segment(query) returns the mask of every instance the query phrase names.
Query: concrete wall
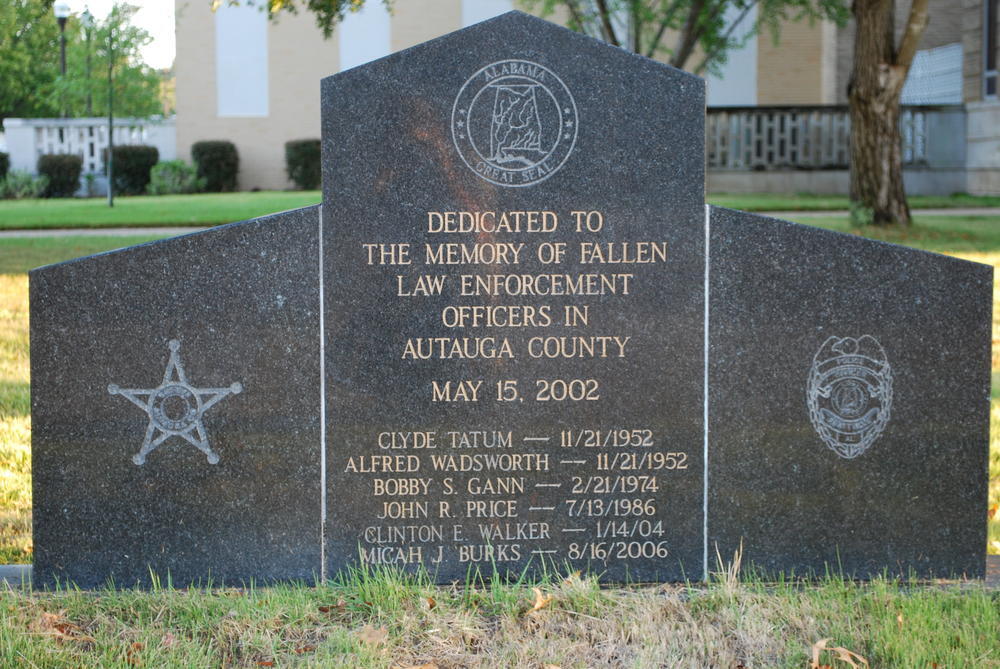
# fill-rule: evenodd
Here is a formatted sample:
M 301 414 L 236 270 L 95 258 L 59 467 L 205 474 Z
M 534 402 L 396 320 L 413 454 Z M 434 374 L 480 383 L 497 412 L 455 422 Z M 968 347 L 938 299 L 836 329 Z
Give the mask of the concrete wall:
M 803 104 L 828 104 L 833 102 L 835 77 L 834 72 L 834 47 L 835 31 L 833 25 L 826 22 L 799 21 L 782 23 L 779 45 L 775 45 L 767 30 L 758 36 L 757 53 L 757 104 L 761 106 Z
M 227 30 L 218 30 L 219 20 L 206 0 L 175 0 L 177 21 L 176 94 L 178 156 L 190 161 L 190 148 L 196 141 L 223 139 L 234 142 L 240 155 L 239 189 L 284 189 L 292 186 L 285 173 L 284 144 L 291 139 L 320 138 L 319 86 L 322 78 L 392 52 L 404 49 L 513 8 L 513 0 L 426 0 L 394 3 L 392 13 L 387 15 L 381 3 L 371 1 L 360 15 L 350 14 L 327 41 L 316 26 L 314 16 L 304 9 L 296 15 L 284 14 L 266 24 L 266 35 L 262 38 L 253 30 L 247 30 L 247 44 L 230 44 Z M 238 99 L 241 88 L 220 84 L 219 75 L 235 71 L 256 92 L 266 92 L 265 104 L 243 89 L 245 100 Z M 253 68 L 253 72 L 240 72 L 239 67 Z M 237 9 L 243 13 L 252 8 L 242 6 Z M 253 25 L 253 17 L 243 17 Z M 241 106 L 251 113 L 241 113 Z
M 967 146 L 968 192 L 975 194 L 1000 194 L 1000 100 L 967 103 Z
M 234 142 L 240 155 L 239 188 L 246 190 L 257 188 L 284 188 L 290 185 L 285 174 L 284 143 L 292 139 L 319 138 L 320 117 L 319 102 L 319 80 L 338 71 L 338 41 L 336 36 L 326 41 L 315 27 L 313 16 L 304 10 L 297 15 L 283 15 L 268 26 L 267 54 L 268 74 L 267 116 L 250 117 L 222 116 L 218 113 L 215 18 L 208 2 L 200 0 L 176 0 L 177 56 L 176 60 L 177 154 L 190 162 L 190 148 L 195 141 L 225 139 Z
M 84 159 L 83 174 L 103 171 L 103 152 L 107 145 L 107 118 L 79 118 L 73 119 L 51 118 L 8 118 L 3 121 L 11 168 L 35 173 L 38 157 L 44 154 L 68 154 L 79 155 Z M 140 144 L 157 147 L 161 161 L 176 159 L 176 141 L 174 118 L 156 120 L 116 118 L 114 128 L 115 145 Z

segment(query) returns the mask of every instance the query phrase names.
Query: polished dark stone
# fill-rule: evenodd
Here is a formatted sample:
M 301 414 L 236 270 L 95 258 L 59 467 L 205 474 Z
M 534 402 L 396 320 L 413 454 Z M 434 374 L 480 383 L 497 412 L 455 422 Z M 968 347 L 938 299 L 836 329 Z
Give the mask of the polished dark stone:
M 322 81 L 323 130 L 328 499 L 328 573 L 356 564 L 360 548 L 377 563 L 416 568 L 419 560 L 438 581 L 463 580 L 470 572 L 518 574 L 528 565 L 588 566 L 610 580 L 676 580 L 702 577 L 703 210 L 703 81 L 684 73 L 520 13 L 510 13 Z M 458 274 L 634 272 L 629 296 L 461 296 L 456 288 Z M 508 104 L 523 104 L 531 94 L 539 114 L 529 120 L 550 155 L 544 177 L 498 169 L 481 176 L 474 168 L 494 156 L 500 166 L 532 162 L 487 151 L 492 112 Z M 668 262 L 648 265 L 582 265 L 574 259 L 548 268 L 527 254 L 541 242 L 566 242 L 574 255 L 579 242 L 668 242 Z M 428 211 L 556 211 L 560 226 L 555 233 L 438 233 L 427 230 Z M 445 327 L 441 314 L 446 305 L 551 305 L 556 316 L 550 327 Z M 515 359 L 404 359 L 407 338 L 509 337 Z M 525 242 L 525 256 L 518 265 L 427 266 L 424 262 L 424 243 Z M 524 351 L 531 336 L 631 336 L 625 358 L 532 359 Z M 541 471 L 437 472 L 429 455 L 492 454 L 499 452 L 547 456 L 549 465 Z M 648 429 L 654 445 L 642 447 L 560 448 L 562 430 Z M 596 379 L 600 386 L 597 401 L 535 401 L 538 379 Z M 448 432 L 483 430 L 512 434 L 510 449 L 452 449 Z M 433 402 L 432 381 L 483 380 L 482 394 L 477 402 Z M 409 265 L 368 265 L 365 244 L 411 242 L 416 261 Z M 437 451 L 379 448 L 379 432 L 435 431 Z M 365 457 L 415 454 L 420 470 L 372 474 L 348 471 Z M 592 477 L 657 476 L 657 492 L 595 492 Z M 398 297 L 397 274 L 410 287 L 422 273 L 447 275 L 445 296 Z M 380 495 L 377 479 L 428 479 L 428 493 L 410 496 Z M 571 232 L 571 210 L 603 211 L 606 227 L 598 234 Z M 478 517 L 468 502 L 515 500 L 517 517 Z M 427 516 L 384 519 L 386 502 L 427 502 Z M 473 492 L 487 476 L 523 481 L 524 490 L 513 494 Z M 504 65 L 541 67 L 509 78 L 512 90 L 490 89 L 487 66 L 502 80 Z M 561 314 L 567 304 L 591 308 L 588 326 L 566 327 Z M 523 401 L 497 402 L 496 383 L 515 379 Z M 620 506 L 632 499 L 652 500 L 654 512 L 636 517 Z M 621 460 L 609 470 L 598 470 L 598 452 Z M 665 557 L 624 557 L 628 550 L 661 550 Z M 652 520 L 651 534 L 638 537 L 634 520 Z M 409 537 L 413 526 L 430 527 L 427 541 Z M 661 453 L 656 462 L 675 469 L 651 469 L 646 453 Z M 621 455 L 638 455 L 639 470 L 628 469 Z M 535 539 L 516 535 L 534 522 Z M 572 559 L 572 544 L 592 559 Z
M 710 225 L 709 549 L 730 558 L 742 541 L 744 562 L 774 573 L 837 573 L 864 578 L 881 574 L 983 577 L 989 417 L 992 272 L 989 266 L 744 213 L 712 207 Z
M 312 207 L 33 270 L 30 275 L 31 325 L 33 514 L 36 588 L 71 582 L 83 587 L 151 585 L 153 573 L 161 584 L 232 584 L 314 578 L 320 571 L 320 497 L 318 207 Z M 173 351 L 185 375 L 169 368 Z M 158 443 L 163 442 L 141 457 L 142 445 Z
M 718 553 L 727 559 L 743 544 L 745 563 L 766 572 L 983 576 L 989 408 L 991 270 L 986 266 L 728 210 L 704 207 L 704 82 L 694 77 L 515 11 L 322 81 L 324 204 L 36 270 L 30 273 L 35 585 L 235 584 L 330 577 L 359 564 L 425 569 L 439 582 L 585 568 L 609 581 L 699 581 Z M 588 276 L 616 277 L 603 295 L 478 294 L 460 289 L 497 275 Z M 462 231 L 431 230 L 429 212 L 553 212 L 558 228 L 533 229 Z M 441 243 L 455 252 L 498 243 L 515 262 L 448 265 L 425 262 Z M 642 248 L 649 263 L 583 262 L 584 243 L 599 244 L 603 255 Z M 535 338 L 598 351 L 581 357 L 531 357 Z M 601 231 L 575 230 L 573 211 L 602 213 Z M 514 357 L 462 357 L 477 341 L 495 353 L 507 342 Z M 520 318 L 520 325 L 448 322 L 463 308 L 465 318 Z M 566 245 L 562 262 L 545 262 L 536 255 L 543 243 Z

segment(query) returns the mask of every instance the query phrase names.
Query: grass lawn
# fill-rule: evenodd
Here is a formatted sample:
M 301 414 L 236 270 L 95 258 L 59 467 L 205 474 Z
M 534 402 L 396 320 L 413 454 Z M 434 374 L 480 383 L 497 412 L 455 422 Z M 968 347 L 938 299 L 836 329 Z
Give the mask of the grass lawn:
M 319 203 L 321 196 L 319 191 L 264 191 L 253 193 L 212 193 L 191 195 L 119 197 L 115 199 L 115 207 L 109 208 L 105 199 L 62 199 L 0 200 L 0 229 L 82 228 L 164 226 L 203 226 L 227 223 Z
M 601 589 L 593 579 L 555 577 L 533 589 L 530 584 L 437 587 L 392 573 L 359 573 L 341 582 L 312 587 L 288 586 L 246 589 L 184 590 L 161 589 L 151 593 L 117 592 L 39 594 L 11 591 L 0 593 L 0 658 L 9 666 L 34 667 L 330 667 L 416 669 L 495 668 L 580 669 L 621 667 L 818 668 L 1000 668 L 1000 601 L 997 593 L 979 586 L 914 588 L 879 581 L 863 585 L 834 580 L 817 585 L 762 584 L 723 576 L 710 585 Z M 837 661 L 849 652 L 868 661 L 863 665 Z
M 67 236 L 55 238 L 8 238 L 0 239 L 0 274 L 19 274 L 40 266 L 146 242 L 163 238 L 163 235 L 140 235 L 138 236 Z
M 201 226 L 227 223 L 318 203 L 322 197 L 319 191 L 264 191 L 217 194 L 123 197 L 116 199 L 114 208 L 109 208 L 104 199 L 0 200 L 0 229 L 83 228 L 161 226 Z M 708 197 L 709 203 L 750 211 L 799 211 L 847 210 L 847 197 L 804 195 L 743 195 L 713 194 Z M 916 196 L 909 198 L 913 208 L 1000 207 L 1000 197 L 954 196 Z
M 434 667 L 726 667 L 809 667 L 814 645 L 822 639 L 866 658 L 872 667 L 1000 667 L 1000 593 L 977 585 L 932 587 L 878 581 L 861 585 L 834 580 L 816 584 L 766 584 L 722 574 L 712 585 L 600 589 L 592 579 L 556 577 L 540 585 L 540 599 L 528 584 L 438 587 L 389 573 L 358 573 L 345 581 L 312 587 L 292 585 L 258 589 L 173 590 L 167 587 L 152 592 L 34 593 L 16 590 L 0 591 L 0 666 L 199 667 L 203 666 Z M 30 428 L 27 278 L 24 272 L 30 267 L 145 241 L 151 237 L 71 237 L 0 240 L 0 563 L 31 563 Z M 1000 507 L 1000 217 L 954 219 L 924 218 L 907 234 L 866 234 L 995 265 L 996 271 L 989 506 Z M 989 553 L 1000 553 L 1000 514 L 988 522 Z M 819 664 L 847 668 L 836 651 L 817 651 Z M 849 232 L 846 221 L 833 218 L 806 221 Z

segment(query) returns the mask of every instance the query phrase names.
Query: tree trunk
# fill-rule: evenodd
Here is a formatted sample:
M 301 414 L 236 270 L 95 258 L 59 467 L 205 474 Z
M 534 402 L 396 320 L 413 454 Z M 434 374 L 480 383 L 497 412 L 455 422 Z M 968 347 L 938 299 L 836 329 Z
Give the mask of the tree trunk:
M 927 0 L 914 0 L 899 50 L 894 47 L 894 0 L 854 0 L 852 8 L 856 28 L 854 52 L 854 67 L 848 92 L 851 123 L 850 194 L 853 221 L 878 225 L 896 224 L 907 227 L 911 222 L 910 211 L 906 199 L 902 175 L 901 137 L 899 127 L 901 94 L 918 41 L 927 24 Z

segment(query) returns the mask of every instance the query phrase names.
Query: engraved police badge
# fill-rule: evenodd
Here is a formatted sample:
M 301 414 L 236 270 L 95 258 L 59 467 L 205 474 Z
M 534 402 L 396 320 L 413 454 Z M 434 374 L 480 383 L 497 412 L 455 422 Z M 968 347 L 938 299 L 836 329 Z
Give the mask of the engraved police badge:
M 482 68 L 463 84 L 454 102 L 451 123 L 453 142 L 464 163 L 479 176 L 490 183 L 510 187 L 524 187 L 543 181 L 561 168 L 573 150 L 577 135 L 577 109 L 570 91 L 558 76 L 543 66 L 530 61 L 513 59 L 496 62 Z
M 846 459 L 852 459 L 864 453 L 883 431 L 889 419 L 892 400 L 892 373 L 885 351 L 878 341 L 867 334 L 859 338 L 830 336 L 814 357 L 810 372 L 807 390 L 807 403 L 812 424 L 823 441 L 839 456 Z

